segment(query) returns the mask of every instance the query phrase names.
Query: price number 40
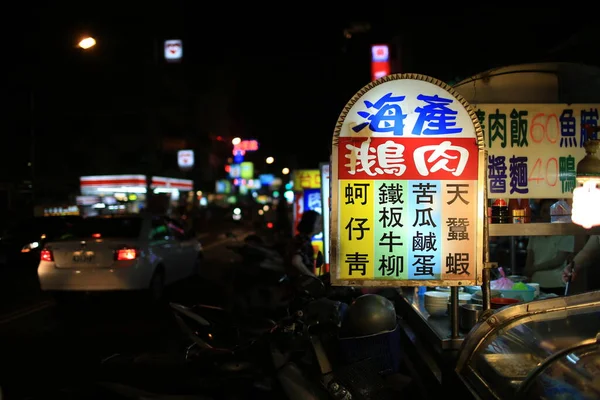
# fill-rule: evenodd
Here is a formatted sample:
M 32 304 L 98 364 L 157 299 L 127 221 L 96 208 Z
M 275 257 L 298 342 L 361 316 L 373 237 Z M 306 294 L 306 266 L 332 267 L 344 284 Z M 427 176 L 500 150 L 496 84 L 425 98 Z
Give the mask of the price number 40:
M 543 162 L 542 158 L 537 158 L 534 163 L 530 170 L 528 180 L 530 182 L 535 182 L 539 184 L 544 181 L 545 181 L 547 185 L 553 187 L 557 185 L 559 174 L 559 164 L 557 158 L 552 157 Z

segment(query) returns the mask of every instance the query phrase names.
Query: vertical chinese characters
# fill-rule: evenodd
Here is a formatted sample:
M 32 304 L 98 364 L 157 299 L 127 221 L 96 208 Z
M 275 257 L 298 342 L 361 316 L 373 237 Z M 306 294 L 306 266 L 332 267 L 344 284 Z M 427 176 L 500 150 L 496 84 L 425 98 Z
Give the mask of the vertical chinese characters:
M 439 241 L 441 236 L 440 213 L 441 200 L 440 191 L 440 181 L 421 181 L 423 182 L 410 181 L 411 195 L 411 234 L 412 238 L 410 258 L 411 264 L 411 268 L 409 275 L 411 279 L 440 279 Z
M 340 227 L 344 229 L 340 231 L 341 255 L 341 275 L 346 279 L 358 279 L 373 278 L 373 233 L 374 229 L 373 204 L 373 182 L 369 181 L 339 180 L 341 197 L 340 206 Z
M 407 204 L 405 200 L 406 192 L 406 181 L 378 181 L 376 185 L 376 214 L 375 254 L 376 266 L 375 275 L 377 279 L 407 279 L 407 244 L 405 238 L 404 228 L 406 224 Z
M 453 182 L 446 182 L 445 187 L 443 200 L 444 204 L 444 210 L 445 230 L 444 234 L 446 247 L 443 253 L 443 260 L 444 268 L 443 275 L 445 279 L 461 279 L 470 278 L 472 268 L 472 264 L 476 259 L 474 245 L 476 239 L 474 230 L 475 218 L 474 207 L 469 205 L 475 202 L 475 194 L 473 192 L 476 182 L 464 181 L 457 181 Z

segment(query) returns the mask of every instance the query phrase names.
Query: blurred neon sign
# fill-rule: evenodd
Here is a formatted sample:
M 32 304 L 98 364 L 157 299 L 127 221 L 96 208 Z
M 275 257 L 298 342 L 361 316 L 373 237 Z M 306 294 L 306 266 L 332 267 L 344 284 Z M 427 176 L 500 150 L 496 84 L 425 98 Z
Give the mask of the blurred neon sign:
M 233 146 L 233 155 L 241 153 L 241 155 L 244 155 L 246 151 L 256 151 L 259 149 L 259 145 L 257 141 L 255 140 L 242 140 L 241 142 Z
M 372 80 L 376 80 L 390 74 L 391 70 L 389 54 L 389 46 L 380 44 L 371 46 L 372 57 L 371 58 L 371 70 Z

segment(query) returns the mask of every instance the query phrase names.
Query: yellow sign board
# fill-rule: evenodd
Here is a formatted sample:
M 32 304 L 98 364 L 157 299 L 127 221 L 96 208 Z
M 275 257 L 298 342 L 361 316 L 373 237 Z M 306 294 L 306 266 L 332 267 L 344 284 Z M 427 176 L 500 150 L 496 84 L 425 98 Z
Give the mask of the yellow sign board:
M 300 191 L 306 189 L 319 189 L 321 186 L 321 181 L 320 170 L 317 169 L 313 170 L 297 170 L 293 171 L 293 191 Z

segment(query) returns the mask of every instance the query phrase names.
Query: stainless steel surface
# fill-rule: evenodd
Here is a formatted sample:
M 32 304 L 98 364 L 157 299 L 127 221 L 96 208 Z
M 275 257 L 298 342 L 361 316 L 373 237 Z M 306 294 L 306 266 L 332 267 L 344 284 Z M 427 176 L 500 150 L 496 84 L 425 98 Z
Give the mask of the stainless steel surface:
M 600 337 L 600 291 L 565 297 L 560 297 L 517 304 L 500 310 L 475 326 L 467 335 L 459 354 L 456 371 L 468 388 L 480 398 L 522 398 L 523 390 L 537 390 L 541 381 L 531 385 L 531 381 L 542 375 L 544 369 L 553 369 L 555 364 L 579 349 L 594 344 L 598 362 L 597 370 L 600 377 L 600 348 L 596 345 L 597 337 Z M 558 385 L 568 386 L 564 379 L 564 374 L 551 377 Z M 582 375 L 581 382 L 574 391 L 583 390 L 589 382 Z M 568 362 L 577 363 L 576 357 Z M 541 398 L 538 396 L 525 398 Z
M 520 380 L 524 380 L 532 369 L 534 369 L 541 360 L 530 354 L 486 354 L 483 358 L 492 371 L 501 378 L 513 381 Z
M 459 309 L 460 327 L 463 331 L 468 331 L 472 329 L 476 325 L 483 310 L 483 306 L 476 304 L 462 304 Z
M 528 223 L 524 224 L 488 224 L 489 236 L 557 236 L 596 235 L 600 234 L 600 227 L 596 227 L 591 229 L 585 229 L 578 225 L 571 223 Z
M 454 339 L 459 337 L 459 310 L 458 287 L 452 287 L 451 290 L 450 300 L 451 306 L 451 311 L 450 315 L 451 319 L 451 337 Z
M 464 337 L 459 331 L 459 338 L 452 338 L 451 325 L 451 321 L 450 316 L 434 317 L 430 317 L 425 308 L 423 296 L 414 296 L 413 291 L 408 288 L 402 288 L 401 292 L 402 296 L 399 306 L 403 308 L 405 307 L 411 311 L 414 317 L 409 322 L 411 326 L 420 335 L 420 338 L 427 340 L 435 347 L 440 350 L 457 350 L 461 348 Z

